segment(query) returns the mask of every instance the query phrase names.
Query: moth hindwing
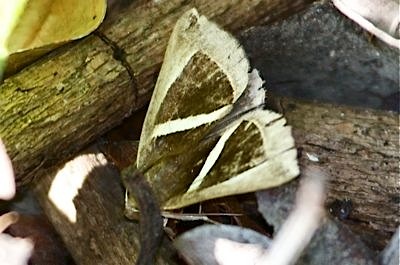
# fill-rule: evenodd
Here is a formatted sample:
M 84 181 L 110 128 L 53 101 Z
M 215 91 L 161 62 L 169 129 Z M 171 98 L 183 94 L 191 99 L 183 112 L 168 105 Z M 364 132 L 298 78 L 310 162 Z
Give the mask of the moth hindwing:
M 145 120 L 140 140 L 136 167 L 143 173 L 154 190 L 163 209 L 174 209 L 213 198 L 254 191 L 276 186 L 288 181 L 297 176 L 299 172 L 293 138 L 284 118 L 279 114 L 257 107 L 264 102 L 264 92 L 261 88 L 262 81 L 255 70 L 249 74 L 249 64 L 244 52 L 238 42 L 230 35 L 192 9 L 184 14 L 177 22 L 171 35 L 160 72 Z M 135 201 L 129 198 L 129 204 L 134 207 Z

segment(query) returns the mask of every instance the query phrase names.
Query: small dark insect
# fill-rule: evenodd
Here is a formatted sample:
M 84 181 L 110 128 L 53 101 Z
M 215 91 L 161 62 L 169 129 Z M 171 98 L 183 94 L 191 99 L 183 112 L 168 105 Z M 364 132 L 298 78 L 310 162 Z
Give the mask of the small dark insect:
M 343 200 L 336 200 L 332 202 L 332 203 L 328 205 L 329 212 L 340 220 L 344 220 L 348 219 L 350 215 L 353 208 L 353 204 L 351 200 L 351 199 L 346 198 Z

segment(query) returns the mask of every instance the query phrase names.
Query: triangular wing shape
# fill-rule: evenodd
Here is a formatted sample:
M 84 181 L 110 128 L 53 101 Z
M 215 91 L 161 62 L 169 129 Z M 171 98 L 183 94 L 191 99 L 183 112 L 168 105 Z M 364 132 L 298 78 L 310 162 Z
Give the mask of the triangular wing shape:
M 196 178 L 186 192 L 171 198 L 163 205 L 163 209 L 172 209 L 179 208 L 202 201 L 214 198 L 243 193 L 274 187 L 289 181 L 299 174 L 296 153 L 290 127 L 285 126 L 286 121 L 279 114 L 266 110 L 257 109 L 243 116 L 224 133 L 214 147 Z
M 171 35 L 160 72 L 145 121 L 140 142 L 137 163 L 138 169 L 146 169 L 157 159 L 154 155 L 154 142 L 157 137 L 183 131 L 213 122 L 226 115 L 230 110 L 234 102 L 240 97 L 248 82 L 248 75 L 249 65 L 244 52 L 237 41 L 229 34 L 221 29 L 215 24 L 209 21 L 204 16 L 199 16 L 196 10 L 192 9 L 185 13 L 177 22 Z
M 254 191 L 279 185 L 297 176 L 299 172 L 293 138 L 289 127 L 285 126 L 286 121 L 279 114 L 259 108 L 264 101 L 264 91 L 261 87 L 262 82 L 256 70 L 248 74 L 249 65 L 243 50 L 234 38 L 194 10 L 190 10 L 179 19 L 172 33 L 146 118 L 141 136 L 136 167 L 143 173 L 155 192 L 163 209 L 173 209 L 209 199 L 229 195 Z M 130 198 L 128 204 L 134 208 L 136 203 Z

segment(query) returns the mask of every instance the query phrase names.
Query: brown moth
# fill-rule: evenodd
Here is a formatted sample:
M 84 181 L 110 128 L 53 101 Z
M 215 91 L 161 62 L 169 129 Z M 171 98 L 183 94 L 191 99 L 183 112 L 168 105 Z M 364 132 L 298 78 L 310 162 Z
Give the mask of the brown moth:
M 244 51 L 235 38 L 193 10 L 188 11 L 177 21 L 170 38 L 160 72 L 145 120 L 140 140 L 136 168 L 143 173 L 153 189 L 163 210 L 175 209 L 210 199 L 230 195 L 251 192 L 280 185 L 294 178 L 299 174 L 293 138 L 284 118 L 279 114 L 262 108 L 264 97 L 263 83 L 256 70 L 249 73 L 249 63 Z M 135 210 L 136 206 L 134 199 L 128 196 L 126 209 Z

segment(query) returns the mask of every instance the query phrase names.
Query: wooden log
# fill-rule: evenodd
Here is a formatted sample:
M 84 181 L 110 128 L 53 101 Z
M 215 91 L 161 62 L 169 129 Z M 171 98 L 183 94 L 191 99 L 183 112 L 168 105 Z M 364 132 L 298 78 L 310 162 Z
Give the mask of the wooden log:
M 133 264 L 137 260 L 139 249 L 139 226 L 137 222 L 130 221 L 124 217 L 124 196 L 125 192 L 118 172 L 95 147 L 91 147 L 78 155 L 68 162 L 59 166 L 41 178 L 34 187 L 34 191 L 45 212 L 54 226 L 61 236 L 76 263 L 81 265 L 98 264 L 108 264 L 112 265 Z M 172 257 L 175 253 L 169 241 L 165 239 L 160 249 L 156 264 L 176 264 Z
M 6 80 L 0 88 L 0 134 L 5 143 L 12 160 L 18 184 L 29 183 L 37 168 L 51 164 L 79 149 L 89 141 L 93 141 L 99 133 L 103 133 L 130 113 L 135 98 L 133 86 L 126 69 L 116 60 L 112 56 L 113 50 L 96 37 L 90 37 L 77 44 L 53 53 L 50 59 L 46 59 L 33 66 Z
M 278 111 L 284 114 L 293 129 L 293 133 L 299 150 L 300 163 L 302 167 L 316 162 L 330 173 L 327 208 L 335 214 L 355 232 L 361 235 L 365 243 L 374 249 L 383 249 L 400 223 L 398 212 L 400 200 L 399 171 L 398 165 L 400 156 L 398 113 L 364 109 L 353 109 L 348 107 L 325 104 L 310 104 L 292 99 L 274 98 L 272 103 Z
M 314 163 L 328 170 L 330 177 L 327 205 L 336 200 L 350 199 L 353 204 L 353 209 L 343 222 L 355 232 L 373 249 L 382 249 L 399 224 L 397 215 L 399 187 L 396 182 L 398 175 L 397 163 L 399 158 L 398 125 L 398 113 L 369 110 L 361 110 L 331 105 L 305 102 L 291 99 L 276 98 L 271 101 L 274 108 L 282 111 L 292 127 L 299 153 L 301 167 Z M 104 155 L 98 153 L 77 161 L 80 166 L 75 166 L 75 175 L 80 172 L 91 171 L 89 177 L 79 190 L 79 194 L 73 201 L 77 211 L 77 223 L 71 223 L 54 205 L 49 199 L 49 190 L 54 180 L 55 172 L 41 176 L 35 186 L 35 192 L 46 213 L 78 264 L 93 264 L 95 260 L 101 264 L 128 264 L 136 258 L 138 246 L 138 231 L 137 224 L 125 220 L 123 216 L 123 191 L 121 181 L 115 171 L 107 166 Z M 134 159 L 135 148 L 129 149 L 124 141 L 122 147 L 114 155 L 122 168 Z M 111 134 L 120 140 L 132 138 L 132 131 L 124 132 L 125 128 L 137 127 L 137 119 L 129 119 L 123 125 Z M 158 264 L 170 264 L 170 249 L 167 243 L 162 248 Z M 68 184 L 62 184 L 60 194 L 66 196 Z M 125 157 L 120 151 L 127 153 Z M 85 151 L 86 155 L 93 152 Z
M 200 12 L 229 30 L 234 32 L 245 27 L 270 21 L 295 12 L 307 6 L 310 0 L 295 1 L 285 0 L 229 1 L 231 0 L 215 1 L 209 0 L 193 1 L 172 0 L 174 1 L 135 1 L 114 17 L 110 17 L 98 31 L 85 39 L 57 50 L 17 74 L 6 79 L 0 88 L 0 136 L 3 140 L 14 165 L 18 184 L 30 183 L 36 168 L 49 166 L 75 152 L 106 131 L 118 124 L 133 111 L 141 107 L 149 100 L 162 60 L 168 38 L 175 21 L 185 11 L 192 7 L 197 7 Z

